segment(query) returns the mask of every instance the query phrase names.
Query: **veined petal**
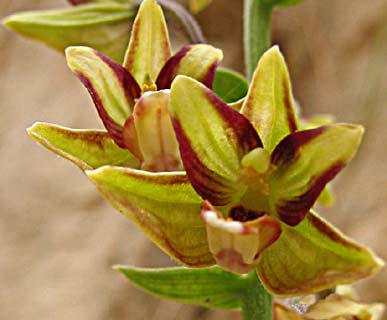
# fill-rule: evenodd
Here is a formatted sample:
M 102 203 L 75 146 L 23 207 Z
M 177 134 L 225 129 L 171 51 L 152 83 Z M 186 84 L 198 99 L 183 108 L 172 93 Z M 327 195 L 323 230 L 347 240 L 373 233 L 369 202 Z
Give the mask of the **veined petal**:
M 271 153 L 280 140 L 289 134 L 297 130 L 297 124 L 289 75 L 285 61 L 277 46 L 274 46 L 265 53 L 260 60 L 254 73 L 250 87 L 241 111 L 244 116 L 249 119 L 259 134 L 266 149 Z
M 198 44 L 194 45 L 189 45 L 182 48 L 182 49 L 169 59 L 160 72 L 159 76 L 156 83 L 158 89 L 169 89 L 176 75 L 184 75 L 195 79 L 201 82 L 208 87 L 211 88 L 214 80 L 216 67 L 218 66 L 223 57 L 222 51 L 206 44 Z
M 121 147 L 125 147 L 122 136 L 122 127 L 128 117 L 131 113 L 134 105 L 134 99 L 140 96 L 141 91 L 138 85 L 131 75 L 121 66 L 95 50 L 87 47 L 70 47 L 66 49 L 66 55 L 68 64 L 71 69 L 78 77 L 90 93 L 100 117 L 109 133 L 115 142 Z
M 172 84 L 170 103 L 173 123 L 180 148 L 180 153 L 188 176 L 194 188 L 203 198 L 208 200 L 215 205 L 225 205 L 240 198 L 246 189 L 240 180 L 241 170 L 240 162 L 244 155 L 253 149 L 262 146 L 257 133 L 248 121 L 237 112 L 229 107 L 200 82 L 185 76 L 178 76 Z
M 279 237 L 281 233 L 281 229 L 280 224 L 277 219 L 266 215 L 247 221 L 225 220 L 219 212 L 207 201 L 202 204 L 202 219 L 206 224 L 209 247 L 216 260 L 218 265 L 227 271 L 239 274 L 247 273 L 256 267 L 260 258 L 260 253 L 275 242 Z
M 205 226 L 200 217 L 200 206 L 201 200 L 190 185 L 185 173 L 151 173 L 127 168 L 106 166 L 96 170 L 86 172 L 91 181 L 95 184 L 104 197 L 115 207 L 135 222 L 153 242 L 169 255 L 181 263 L 191 266 L 208 266 L 214 263 L 213 258 L 208 248 Z
M 307 312 L 305 314 L 305 318 L 314 320 L 339 319 L 375 320 L 379 320 L 385 311 L 385 307 L 382 303 L 364 304 L 360 303 L 339 295 L 333 294 L 309 307 Z
M 264 251 L 257 269 L 259 277 L 267 289 L 274 294 L 284 296 L 306 295 L 330 288 L 340 284 L 350 283 L 370 276 L 377 272 L 384 263 L 369 250 L 343 235 L 335 228 L 315 213 L 311 212 L 306 217 L 303 222 L 295 227 L 290 227 L 282 223 L 282 233 L 280 238 L 270 247 Z
M 299 132 L 291 134 L 281 141 L 272 154 L 272 163 L 276 168 L 270 177 L 270 202 L 271 212 L 276 215 L 284 222 L 290 225 L 297 225 L 313 205 L 327 183 L 334 178 L 339 171 L 353 158 L 361 141 L 363 130 L 361 126 L 346 124 L 337 124 Z
M 135 167 L 139 167 L 139 162 L 131 153 L 124 149 L 118 147 L 110 137 L 107 132 L 96 130 L 78 130 L 70 129 L 55 125 L 46 123 L 36 123 L 27 130 L 29 135 L 36 141 L 43 146 L 64 158 L 69 160 L 83 170 L 88 170 L 106 165 L 115 165 Z
M 183 170 L 183 166 L 180 157 L 178 142 L 177 142 L 168 109 L 169 97 L 169 90 L 164 91 L 150 92 L 145 92 L 135 105 L 133 116 L 135 126 L 137 133 L 138 145 L 143 158 L 142 168 L 147 171 L 153 171 L 157 172 L 168 171 L 179 171 Z
M 158 75 L 162 67 L 171 56 L 171 52 L 168 32 L 162 10 L 155 0 L 144 0 L 141 5 L 133 25 L 130 41 L 125 57 L 124 66 L 134 77 L 138 83 L 142 85 L 149 81 L 155 82 Z

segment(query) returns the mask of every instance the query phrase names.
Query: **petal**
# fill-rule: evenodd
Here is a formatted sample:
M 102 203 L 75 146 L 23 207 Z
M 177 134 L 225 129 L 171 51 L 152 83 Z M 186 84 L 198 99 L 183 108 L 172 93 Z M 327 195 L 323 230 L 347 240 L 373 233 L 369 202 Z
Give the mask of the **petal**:
M 364 304 L 356 302 L 352 300 L 339 295 L 333 294 L 311 306 L 308 310 L 305 315 L 309 319 L 318 320 L 333 319 L 347 319 L 368 320 L 374 320 L 381 319 L 385 309 L 384 305 L 379 303 L 369 304 Z
M 205 201 L 202 206 L 202 216 L 203 220 L 206 224 L 208 241 L 210 250 L 214 256 L 218 265 L 227 271 L 239 274 L 244 274 L 254 269 L 257 265 L 262 251 L 274 243 L 279 237 L 281 233 L 280 223 L 276 219 L 266 215 L 245 222 L 239 221 L 225 220 L 220 213 L 214 209 L 209 202 Z
M 153 241 L 165 252 L 173 258 L 186 265 L 193 266 L 208 266 L 214 263 L 212 256 L 208 248 L 205 227 L 200 217 L 200 199 L 190 185 L 185 173 L 152 173 L 125 168 L 107 166 L 93 171 L 86 171 L 86 173 L 102 194 L 111 204 L 135 222 L 144 232 Z
M 254 73 L 250 87 L 246 98 L 241 110 L 241 113 L 249 119 L 259 134 L 266 149 L 271 153 L 280 140 L 289 134 L 297 130 L 297 123 L 296 119 L 291 85 L 287 68 L 285 61 L 277 46 L 269 50 L 262 56 Z
M 145 92 L 137 102 L 134 109 L 133 118 L 137 134 L 138 144 L 140 150 L 143 158 L 142 168 L 147 171 L 153 171 L 157 172 L 166 171 L 176 171 L 183 170 L 183 166 L 180 158 L 179 147 L 175 135 L 168 109 L 169 97 L 169 92 L 165 91 L 159 91 L 155 92 Z
M 115 142 L 121 147 L 125 147 L 122 136 L 122 127 L 128 117 L 131 113 L 134 105 L 134 99 L 140 96 L 141 91 L 133 77 L 122 67 L 97 51 L 87 47 L 70 47 L 66 49 L 66 55 L 68 64 L 71 69 L 78 77 L 90 93 L 100 117 L 109 133 Z
M 138 160 L 127 150 L 119 148 L 109 136 L 107 132 L 95 130 L 78 130 L 70 129 L 51 124 L 38 122 L 27 130 L 29 135 L 40 144 L 48 149 L 64 158 L 69 160 L 83 170 L 87 170 L 100 167 L 108 164 L 115 165 L 137 167 L 139 166 Z
M 4 24 L 12 30 L 28 38 L 41 42 L 50 47 L 57 50 L 62 53 L 69 46 L 76 44 L 94 48 L 118 62 L 122 61 L 129 38 L 128 27 L 135 14 L 134 5 L 126 4 L 117 4 L 109 2 L 84 5 L 62 9 L 39 11 L 34 11 L 17 13 L 8 17 L 4 20 Z
M 201 82 L 208 87 L 211 88 L 214 80 L 216 68 L 222 59 L 223 57 L 222 51 L 206 44 L 199 44 L 195 45 L 189 45 L 184 47 L 172 57 L 168 61 L 163 67 L 157 80 L 157 85 L 158 89 L 169 89 L 176 75 L 184 75 L 195 79 Z
M 188 176 L 194 188 L 204 199 L 208 199 L 213 205 L 226 205 L 233 201 L 238 200 L 246 189 L 240 179 L 241 166 L 240 162 L 244 155 L 256 147 L 260 147 L 261 143 L 257 134 L 249 122 L 237 112 L 230 108 L 207 88 L 196 80 L 183 76 L 178 76 L 172 85 L 170 100 L 170 105 L 173 123 L 180 148 L 180 153 Z
M 189 3 L 189 7 L 190 11 L 194 14 L 196 14 L 205 9 L 212 1 L 213 0 L 190 0 Z
M 340 284 L 350 283 L 370 276 L 377 272 L 384 263 L 369 250 L 343 235 L 335 228 L 315 213 L 311 212 L 306 217 L 303 222 L 295 227 L 289 227 L 282 223 L 282 235 L 274 244 L 263 252 L 257 271 L 262 282 L 271 293 L 282 296 L 306 295 L 330 288 Z
M 170 57 L 171 53 L 170 45 L 167 27 L 165 21 L 162 10 L 155 0 L 144 0 L 141 5 L 133 25 L 130 41 L 125 57 L 124 63 L 124 67 L 132 74 L 139 84 L 143 85 L 149 81 L 154 82 L 163 66 Z
M 270 184 L 270 204 L 272 213 L 280 217 L 281 220 L 290 225 L 295 225 L 300 222 L 312 206 L 327 183 L 334 178 L 339 171 L 352 159 L 356 152 L 362 138 L 363 130 L 361 126 L 346 124 L 337 124 L 304 131 L 297 132 L 290 135 L 281 141 L 272 154 L 272 163 L 276 169 L 271 175 Z

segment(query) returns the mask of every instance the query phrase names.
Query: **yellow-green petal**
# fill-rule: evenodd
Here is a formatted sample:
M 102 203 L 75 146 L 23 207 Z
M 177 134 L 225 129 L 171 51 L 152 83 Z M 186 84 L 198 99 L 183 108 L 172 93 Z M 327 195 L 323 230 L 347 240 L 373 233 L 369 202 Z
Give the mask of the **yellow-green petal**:
M 97 187 L 104 197 L 116 208 L 136 223 L 152 241 L 171 257 L 183 264 L 190 266 L 208 266 L 214 263 L 213 257 L 208 248 L 205 226 L 200 217 L 200 204 L 201 200 L 190 185 L 185 173 L 153 173 L 126 168 L 107 166 L 91 171 L 85 171 L 89 178 Z
M 284 59 L 277 46 L 269 50 L 262 56 L 254 73 L 250 87 L 241 110 L 242 114 L 249 119 L 259 134 L 265 148 L 271 153 L 280 140 L 289 134 L 297 130 L 297 123 L 290 80 L 286 64 Z
M 270 178 L 270 201 L 271 213 L 276 215 L 284 222 L 290 225 L 295 225 L 299 223 L 315 202 L 327 183 L 333 179 L 341 170 L 344 166 L 350 162 L 356 153 L 362 138 L 363 130 L 362 126 L 347 124 L 336 124 L 303 131 L 291 134 L 281 141 L 272 154 L 272 164 L 275 168 Z
M 258 275 L 265 286 L 271 293 L 281 296 L 307 295 L 342 284 L 350 283 L 370 276 L 377 272 L 384 263 L 378 258 L 366 247 L 362 246 L 345 236 L 341 232 L 315 213 L 310 212 L 303 221 L 295 227 L 290 227 L 282 223 L 282 233 L 280 238 L 270 247 L 262 253 L 262 259 L 257 269 Z
M 28 133 L 33 139 L 46 148 L 64 158 L 69 160 L 83 170 L 88 170 L 106 165 L 115 165 L 135 167 L 139 166 L 138 160 L 128 151 L 118 147 L 110 137 L 107 132 L 96 130 L 75 130 L 51 124 L 38 122 L 28 129 Z
M 134 77 L 140 85 L 149 85 L 155 82 L 158 75 L 162 67 L 171 56 L 171 52 L 168 32 L 163 13 L 160 6 L 153 0 L 144 0 L 141 5 L 134 22 L 128 49 L 125 55 L 124 66 Z

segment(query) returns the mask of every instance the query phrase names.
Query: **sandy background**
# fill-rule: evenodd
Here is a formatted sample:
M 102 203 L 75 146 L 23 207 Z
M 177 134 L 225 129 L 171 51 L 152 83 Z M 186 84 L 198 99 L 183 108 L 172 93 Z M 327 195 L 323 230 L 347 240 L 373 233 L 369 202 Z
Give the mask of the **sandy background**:
M 18 320 L 111 319 L 155 320 L 168 319 L 236 319 L 236 314 L 216 312 L 156 299 L 136 289 L 110 267 L 114 264 L 133 264 L 137 266 L 167 266 L 173 263 L 137 230 L 135 226 L 105 203 L 93 187 L 76 167 L 39 147 L 28 138 L 25 129 L 37 120 L 50 122 L 76 128 L 92 128 L 101 126 L 87 93 L 67 68 L 63 56 L 40 45 L 26 40 L 0 27 L 0 148 L 1 152 L 0 233 L 0 319 Z M 319 1 L 307 0 L 304 4 L 274 14 L 273 41 L 280 45 L 288 61 L 296 97 L 304 108 L 305 114 L 334 113 L 339 121 L 362 123 L 368 131 L 356 160 L 339 176 L 334 185 L 338 200 L 333 208 L 319 210 L 349 235 L 361 242 L 369 245 L 386 260 L 387 220 L 387 67 L 387 2 L 383 0 L 331 0 Z M 240 20 L 242 1 L 214 0 L 213 5 L 198 17 L 210 42 L 223 49 L 226 57 L 224 64 L 242 71 L 241 44 L 242 29 Z M 64 0 L 6 0 L 0 2 L 0 17 L 22 10 L 67 6 Z M 364 300 L 387 301 L 387 274 L 384 269 L 379 275 L 360 284 Z

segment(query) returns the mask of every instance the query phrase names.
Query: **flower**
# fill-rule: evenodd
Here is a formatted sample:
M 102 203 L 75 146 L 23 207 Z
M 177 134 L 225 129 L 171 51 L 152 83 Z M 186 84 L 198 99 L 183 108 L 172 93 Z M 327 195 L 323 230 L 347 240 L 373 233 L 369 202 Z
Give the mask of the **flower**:
M 142 4 L 135 19 L 131 37 L 123 65 L 119 65 L 97 51 L 87 47 L 70 47 L 66 49 L 66 55 L 69 66 L 89 91 L 99 114 L 109 134 L 119 147 L 126 148 L 141 161 L 141 167 L 148 171 L 174 171 L 183 170 L 178 150 L 178 145 L 173 130 L 168 111 L 169 87 L 176 75 L 183 74 L 194 78 L 200 81 L 208 87 L 212 85 L 216 68 L 222 58 L 222 52 L 208 45 L 201 44 L 185 46 L 172 57 L 167 29 L 161 9 L 154 0 L 146 0 Z
M 187 175 L 194 189 L 203 198 L 202 217 L 207 226 L 207 235 L 210 249 L 219 265 L 226 270 L 237 273 L 244 273 L 256 268 L 264 284 L 279 294 L 288 294 L 290 286 L 297 291 L 309 290 L 310 281 L 299 281 L 303 276 L 296 275 L 293 283 L 289 285 L 293 272 L 273 265 L 284 256 L 290 260 L 287 268 L 294 268 L 297 260 L 306 261 L 310 253 L 315 258 L 319 256 L 316 251 L 307 252 L 308 246 L 304 242 L 311 230 L 338 243 L 345 244 L 340 236 L 333 236 L 325 222 L 310 210 L 327 183 L 353 158 L 360 143 L 363 131 L 362 126 L 347 124 L 333 124 L 299 132 L 294 110 L 290 82 L 285 62 L 277 47 L 273 47 L 260 60 L 240 113 L 229 107 L 210 90 L 195 80 L 184 76 L 178 76 L 172 84 L 170 106 L 173 123 L 180 148 L 180 152 Z M 320 287 L 322 279 L 332 281 L 335 275 L 321 267 L 317 270 L 303 270 L 315 274 L 319 280 L 312 286 Z M 285 247 L 291 251 L 305 251 L 292 259 L 284 252 Z M 275 258 L 275 252 L 281 250 Z M 299 235 L 294 235 L 302 229 Z

